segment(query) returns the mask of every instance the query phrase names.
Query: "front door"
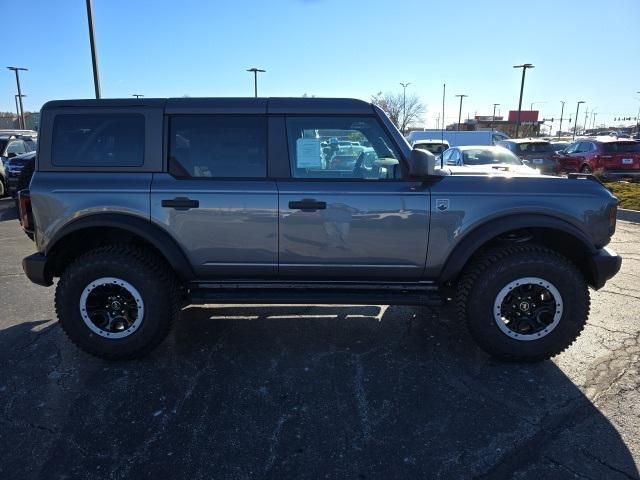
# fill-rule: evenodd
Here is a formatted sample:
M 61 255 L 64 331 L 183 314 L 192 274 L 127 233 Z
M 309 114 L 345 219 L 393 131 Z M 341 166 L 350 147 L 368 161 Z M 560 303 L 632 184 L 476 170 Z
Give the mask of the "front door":
M 199 278 L 268 278 L 277 276 L 278 246 L 278 196 L 276 182 L 267 178 L 267 132 L 265 116 L 176 115 L 169 118 L 169 144 L 168 173 L 154 174 L 151 195 L 151 219 L 169 232 L 182 248 Z
M 287 119 L 288 150 L 292 178 L 278 180 L 279 198 L 279 269 L 281 277 L 308 280 L 323 278 L 334 280 L 417 280 L 423 273 L 427 252 L 430 194 L 423 182 L 405 179 L 401 156 L 375 117 L 328 116 L 324 117 L 291 117 Z

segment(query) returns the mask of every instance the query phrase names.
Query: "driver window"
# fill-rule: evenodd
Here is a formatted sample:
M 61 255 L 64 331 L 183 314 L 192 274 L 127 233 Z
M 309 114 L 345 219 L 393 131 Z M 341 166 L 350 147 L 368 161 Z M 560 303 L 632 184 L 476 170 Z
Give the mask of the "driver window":
M 287 128 L 292 178 L 324 179 L 335 178 L 375 180 L 401 178 L 402 174 L 399 154 L 386 134 L 374 117 L 347 117 L 335 116 L 331 117 L 287 117 Z

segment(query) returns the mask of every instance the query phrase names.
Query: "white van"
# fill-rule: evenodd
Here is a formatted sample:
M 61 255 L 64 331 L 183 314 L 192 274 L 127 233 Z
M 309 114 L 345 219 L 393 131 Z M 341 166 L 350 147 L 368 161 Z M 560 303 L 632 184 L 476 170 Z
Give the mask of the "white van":
M 447 141 L 451 147 L 474 145 L 494 145 L 498 142 L 509 138 L 510 137 L 500 131 L 492 130 L 465 131 L 439 130 L 426 130 L 424 131 L 411 131 L 408 137 L 408 142 L 412 145 L 419 140 L 436 139 L 442 139 Z

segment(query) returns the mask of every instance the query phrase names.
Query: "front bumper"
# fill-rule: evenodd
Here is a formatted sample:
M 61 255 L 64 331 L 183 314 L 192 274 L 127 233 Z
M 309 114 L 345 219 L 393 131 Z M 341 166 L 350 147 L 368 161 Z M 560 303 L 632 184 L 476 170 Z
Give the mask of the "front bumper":
M 46 267 L 47 257 L 43 254 L 39 253 L 35 253 L 23 259 L 22 263 L 23 269 L 27 277 L 34 283 L 44 286 L 51 286 L 53 283 L 51 275 L 47 274 Z
M 606 247 L 599 250 L 591 256 L 591 267 L 593 284 L 591 286 L 597 290 L 601 288 L 605 285 L 606 281 L 610 279 L 617 274 L 621 267 L 622 258 L 609 248 Z
M 640 178 L 640 169 L 630 169 L 628 170 L 603 170 L 602 176 L 607 179 L 631 178 Z

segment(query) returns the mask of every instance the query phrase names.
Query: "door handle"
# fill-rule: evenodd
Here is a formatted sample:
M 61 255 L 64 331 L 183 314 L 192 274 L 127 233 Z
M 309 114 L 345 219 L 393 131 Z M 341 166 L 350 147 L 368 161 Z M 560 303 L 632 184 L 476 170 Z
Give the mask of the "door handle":
M 173 208 L 177 210 L 187 210 L 193 208 L 199 208 L 199 201 L 190 199 L 186 197 L 177 197 L 173 199 L 165 199 L 161 201 L 161 207 Z
M 290 209 L 301 210 L 307 212 L 326 209 L 326 202 L 321 201 L 317 201 L 313 199 L 304 199 L 300 201 L 290 201 L 288 205 Z

